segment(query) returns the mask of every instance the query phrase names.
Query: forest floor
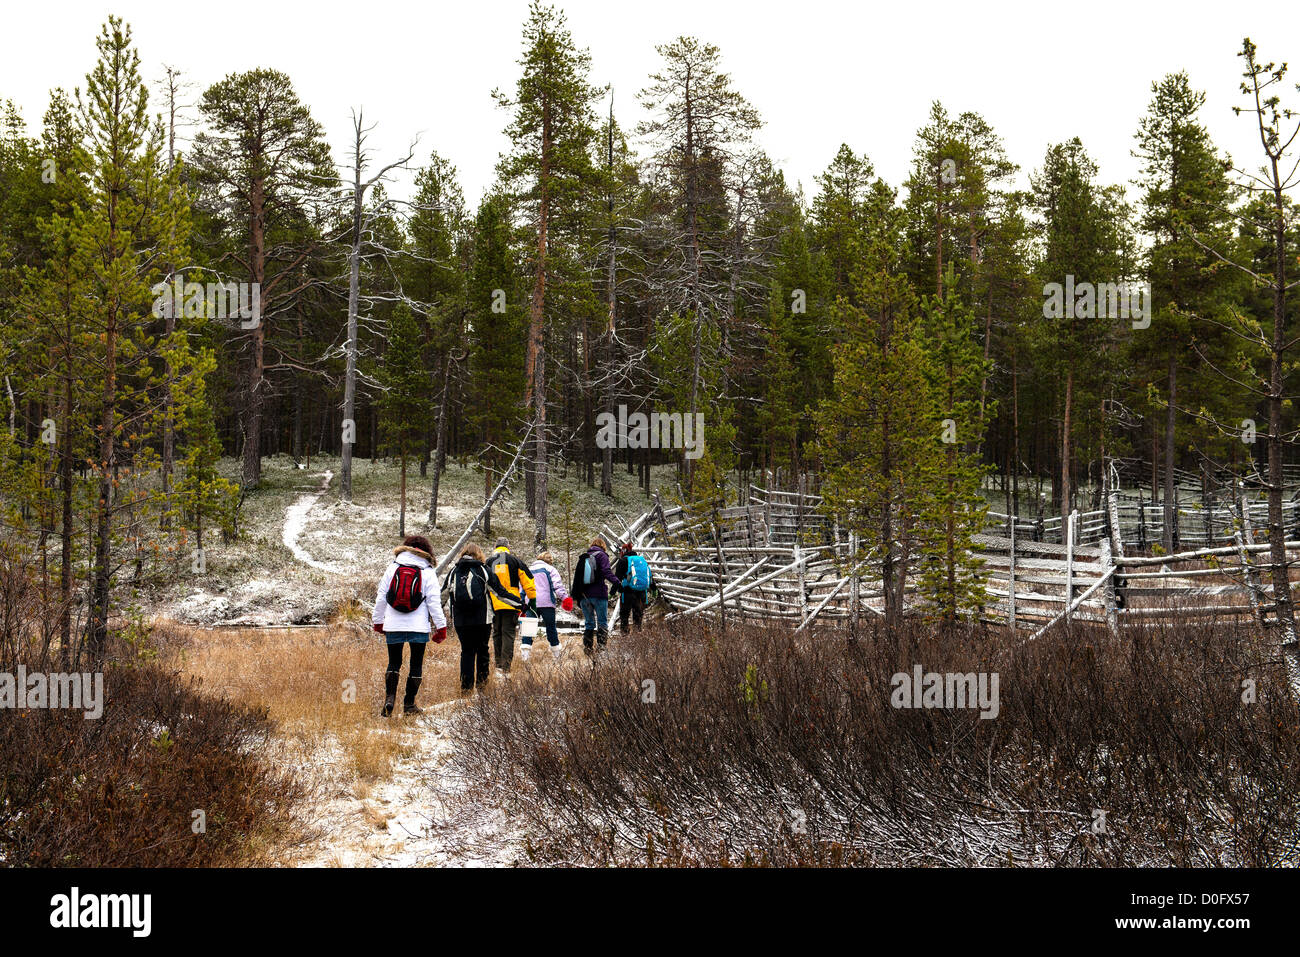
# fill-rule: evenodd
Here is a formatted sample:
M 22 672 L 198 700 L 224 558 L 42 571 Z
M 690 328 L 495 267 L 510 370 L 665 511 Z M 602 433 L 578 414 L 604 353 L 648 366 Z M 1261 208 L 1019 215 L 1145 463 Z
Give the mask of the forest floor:
M 153 617 L 199 626 L 301 626 L 322 624 L 355 614 L 357 605 L 369 606 L 375 584 L 399 539 L 400 472 L 394 463 L 355 460 L 352 503 L 339 500 L 339 458 L 314 458 L 309 468 L 297 466 L 288 456 L 266 458 L 262 483 L 242 504 L 240 540 L 227 544 L 210 535 L 202 572 L 191 573 L 185 560 L 180 575 L 164 576 L 141 588 L 137 603 Z M 613 500 L 579 481 L 575 471 L 553 475 L 548 498 L 552 548 L 560 571 L 568 576 L 571 563 L 603 524 L 618 531 L 653 504 L 623 467 L 615 467 Z M 451 546 L 482 507 L 484 482 L 480 470 L 448 462 L 441 484 L 437 529 L 428 527 L 429 485 L 412 466 L 408 475 L 406 532 L 428 535 L 439 554 Z M 532 522 L 523 505 L 522 480 L 517 479 L 492 509 L 492 539 L 504 534 L 524 561 L 534 558 Z M 677 475 L 673 466 L 655 468 L 651 484 L 670 488 Z M 237 463 L 227 459 L 222 468 L 233 478 Z
M 240 541 L 208 547 L 204 571 L 141 591 L 139 601 L 156 623 L 182 639 L 172 644 L 175 665 L 209 690 L 249 706 L 266 708 L 279 729 L 270 759 L 294 767 L 307 792 L 299 831 L 272 859 L 286 866 L 505 866 L 526 862 L 523 831 L 508 808 L 484 807 L 473 795 L 477 783 L 459 780 L 449 772 L 450 728 L 468 703 L 459 693 L 459 643 L 454 639 L 429 647 L 418 701 L 426 713 L 417 717 L 380 718 L 385 651 L 368 626 L 375 585 L 398 540 L 400 473 L 392 463 L 355 461 L 352 504 L 339 501 L 339 459 L 323 458 L 302 469 L 285 456 L 264 461 L 264 480 L 242 505 Z M 602 524 L 621 529 L 652 503 L 624 468 L 616 468 L 613 501 L 569 475 L 552 476 L 550 502 L 552 549 L 563 574 Z M 427 534 L 440 554 L 452 545 L 482 506 L 483 473 L 450 463 L 442 480 L 438 529 L 427 527 L 428 486 L 413 467 L 407 477 L 407 532 Z M 492 537 L 506 535 L 524 560 L 533 558 L 532 520 L 524 510 L 521 481 L 492 510 Z M 576 639 L 566 634 L 564 659 L 554 663 L 542 639 L 528 665 L 516 660 L 514 681 L 548 681 L 585 663 Z M 667 467 L 653 475 L 654 484 L 670 487 L 676 471 Z M 561 627 L 578 622 L 561 612 Z M 237 463 L 228 460 L 222 467 L 233 475 Z

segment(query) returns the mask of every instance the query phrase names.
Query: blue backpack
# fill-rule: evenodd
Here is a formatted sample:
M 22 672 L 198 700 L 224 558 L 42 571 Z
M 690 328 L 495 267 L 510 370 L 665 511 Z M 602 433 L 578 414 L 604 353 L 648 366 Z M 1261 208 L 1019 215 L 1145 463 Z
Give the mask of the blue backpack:
M 637 591 L 646 591 L 650 587 L 651 579 L 651 572 L 647 561 L 643 555 L 629 555 L 627 561 L 627 574 L 622 583 L 624 588 Z

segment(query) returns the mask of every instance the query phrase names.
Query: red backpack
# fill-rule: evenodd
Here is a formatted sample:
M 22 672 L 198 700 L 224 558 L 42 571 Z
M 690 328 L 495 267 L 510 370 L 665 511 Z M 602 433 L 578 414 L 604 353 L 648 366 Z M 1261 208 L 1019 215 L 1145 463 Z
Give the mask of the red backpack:
M 414 566 L 399 564 L 391 580 L 386 596 L 387 603 L 400 613 L 409 613 L 418 609 L 423 601 L 421 569 Z

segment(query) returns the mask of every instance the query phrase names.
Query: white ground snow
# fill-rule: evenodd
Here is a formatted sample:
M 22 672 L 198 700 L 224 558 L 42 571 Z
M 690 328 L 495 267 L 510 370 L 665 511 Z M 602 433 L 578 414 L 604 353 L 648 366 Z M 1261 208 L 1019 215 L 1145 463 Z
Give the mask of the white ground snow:
M 472 784 L 448 775 L 452 746 L 449 729 L 463 703 L 456 700 L 429 707 L 419 718 L 391 720 L 414 721 L 418 727 L 416 754 L 396 764 L 392 778 L 360 790 L 340 772 L 341 755 L 336 751 L 312 765 L 314 772 L 337 779 L 332 785 L 333 795 L 317 806 L 317 837 L 288 862 L 294 866 L 332 867 L 509 866 L 526 862 L 522 829 L 511 823 L 501 810 L 483 807 L 472 793 Z
M 353 603 L 370 604 L 373 589 L 399 539 L 399 470 L 391 463 L 354 460 L 353 503 L 340 502 L 336 478 L 341 462 L 335 457 L 313 459 L 310 468 L 301 468 L 285 455 L 264 458 L 261 484 L 247 496 L 241 511 L 241 534 L 238 541 L 205 543 L 206 569 L 202 574 L 167 574 L 145 586 L 139 599 L 160 618 L 201 626 L 314 624 L 330 621 Z M 620 468 L 614 470 L 615 497 L 611 500 L 561 471 L 552 476 L 549 508 L 552 532 L 550 543 L 561 573 L 567 575 L 566 558 L 575 559 L 602 523 L 620 529 L 652 504 L 637 487 L 636 478 Z M 439 553 L 450 547 L 482 505 L 483 477 L 475 467 L 450 462 L 442 478 L 438 528 L 426 525 L 430 481 L 413 468 L 408 478 L 406 531 L 428 535 Z M 518 482 L 493 508 L 491 538 L 479 535 L 476 540 L 489 546 L 499 534 L 511 538 L 515 553 L 525 560 L 533 558 L 532 527 Z M 220 467 L 226 477 L 237 478 L 239 462 L 224 459 Z M 674 477 L 671 467 L 656 468 L 657 485 Z M 564 529 L 564 501 L 571 502 L 571 528 Z
M 398 537 L 398 471 L 389 464 L 355 461 L 353 503 L 343 503 L 329 493 L 337 459 L 318 460 L 325 470 L 312 476 L 320 484 L 305 487 L 303 470 L 285 456 L 264 459 L 262 486 L 245 501 L 240 541 L 212 548 L 202 579 L 182 578 L 153 594 L 151 603 L 161 616 L 189 624 L 267 626 L 326 622 L 352 600 L 367 605 Z M 414 754 L 396 763 L 391 779 L 367 785 L 358 781 L 338 744 L 290 758 L 319 796 L 312 809 L 317 835 L 285 862 L 293 866 L 505 866 L 526 862 L 522 829 L 497 807 L 484 806 L 474 784 L 450 776 L 450 728 L 462 701 L 430 706 L 419 719 L 394 719 L 415 724 Z M 557 565 L 567 578 L 565 552 L 575 559 L 602 523 L 618 529 L 650 504 L 624 469 L 615 469 L 615 500 L 561 475 L 552 476 L 550 510 Z M 412 474 L 407 503 L 407 531 L 428 534 L 439 552 L 450 546 L 482 506 L 482 475 L 474 469 L 450 464 L 443 477 L 438 529 L 425 526 L 428 486 Z M 511 492 L 493 508 L 493 536 L 508 535 L 521 559 L 532 558 L 531 525 L 518 492 Z M 565 535 L 559 495 L 572 496 L 572 526 Z M 580 628 L 580 619 L 562 612 L 557 615 L 563 633 Z M 535 658 L 549 664 L 550 654 L 542 635 L 534 641 Z M 571 654 L 580 654 L 573 637 L 565 636 Z M 233 475 L 239 464 L 228 460 L 222 464 Z M 381 726 L 374 733 L 392 733 Z
M 296 559 L 312 567 L 329 572 L 338 572 L 336 568 L 317 561 L 297 543 L 306 523 L 307 515 L 311 508 L 328 489 L 333 476 L 333 472 L 328 470 L 318 477 L 323 479 L 320 489 L 316 494 L 302 496 L 286 510 L 282 534 L 282 542 L 293 554 Z

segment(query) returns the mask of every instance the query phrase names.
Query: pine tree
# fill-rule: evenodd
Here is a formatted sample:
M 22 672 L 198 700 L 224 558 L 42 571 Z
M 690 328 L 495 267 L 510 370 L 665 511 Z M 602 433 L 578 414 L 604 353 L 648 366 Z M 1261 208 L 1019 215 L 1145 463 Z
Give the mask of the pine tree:
M 535 519 L 535 543 L 540 544 L 546 540 L 549 453 L 547 419 L 547 371 L 546 332 L 548 317 L 560 313 L 551 294 L 548 305 L 548 286 L 579 270 L 585 258 L 586 223 L 575 215 L 583 208 L 585 191 L 598 182 L 593 160 L 595 137 L 594 103 L 604 92 L 589 82 L 590 54 L 576 46 L 562 11 L 532 0 L 523 33 L 522 72 L 513 99 L 496 93 L 498 104 L 513 113 L 506 131 L 512 142 L 511 152 L 503 157 L 498 171 L 504 184 L 513 191 L 517 206 L 528 213 L 531 227 L 528 260 L 532 280 L 525 368 L 525 401 L 532 409 L 534 450 L 529 477 L 529 507 Z
M 1135 264 L 1129 262 L 1132 246 L 1127 227 L 1128 211 L 1119 192 L 1097 183 L 1098 169 L 1077 138 L 1049 147 L 1042 169 L 1031 177 L 1034 206 L 1039 214 L 1038 235 L 1041 251 L 1037 274 L 1045 293 L 1053 283 L 1064 289 L 1072 283 L 1124 283 L 1136 274 Z M 1099 407 L 1108 364 L 1114 361 L 1114 346 L 1121 322 L 1100 314 L 1096 301 L 1064 302 L 1064 296 L 1046 299 L 1037 332 L 1040 369 L 1062 385 L 1060 400 L 1059 483 L 1055 489 L 1064 526 L 1073 505 L 1076 432 L 1095 436 L 1097 429 L 1080 429 L 1080 420 Z
M 141 494 L 127 483 L 132 469 L 150 465 L 152 437 L 161 431 L 165 408 L 160 382 L 169 375 L 175 391 L 191 389 L 200 369 L 189 359 L 183 338 L 160 345 L 152 330 L 151 306 L 158 308 L 152 286 L 161 278 L 161 265 L 152 252 L 186 214 L 167 185 L 161 154 L 161 130 L 148 122 L 148 93 L 141 77 L 129 27 L 111 16 L 96 41 L 100 56 L 77 103 L 81 134 L 86 145 L 80 174 L 91 187 L 85 210 L 75 220 L 76 269 L 88 282 L 82 344 L 93 345 L 94 353 L 79 357 L 80 372 L 98 383 L 96 449 L 93 466 L 98 488 L 91 521 L 93 549 L 88 642 L 93 657 L 103 656 L 108 636 L 114 557 L 115 520 L 121 515 L 133 516 L 141 504 Z
M 290 77 L 271 69 L 257 69 L 232 75 L 206 89 L 199 108 L 209 128 L 196 139 L 194 158 L 205 193 L 205 205 L 220 216 L 224 245 L 216 261 L 228 274 L 237 268 L 260 293 L 261 315 L 256 323 L 231 335 L 247 336 L 247 354 L 241 386 L 243 447 L 242 485 L 248 490 L 260 482 L 264 409 L 269 389 L 266 365 L 267 336 L 276 333 L 274 321 L 304 289 L 295 272 L 323 245 L 310 229 L 303 230 L 313 204 L 322 203 L 337 180 L 323 130 L 294 91 Z
M 660 188 L 670 203 L 671 213 L 663 218 L 668 238 L 663 258 L 665 273 L 660 283 L 667 293 L 665 311 L 686 318 L 692 330 L 689 403 L 683 407 L 695 416 L 703 404 L 707 357 L 705 327 L 729 312 L 730 283 L 709 266 L 712 261 L 724 262 L 729 230 L 723 168 L 738 159 L 737 152 L 761 125 L 757 111 L 733 86 L 730 76 L 722 71 L 720 48 L 692 37 L 681 37 L 656 49 L 665 63 L 638 96 L 653 116 L 637 128 L 652 143 L 652 159 L 666 181 Z M 694 464 L 687 462 L 688 481 Z
M 1226 162 L 1220 159 L 1198 115 L 1206 96 L 1192 89 L 1186 73 L 1175 73 L 1152 85 L 1152 101 L 1139 125 L 1135 154 L 1142 162 L 1140 229 L 1153 240 L 1147 258 L 1153 313 L 1149 330 L 1133 333 L 1131 354 L 1150 391 L 1160 398 L 1148 409 L 1155 429 L 1159 410 L 1163 405 L 1164 497 L 1164 549 L 1174 551 L 1174 476 L 1179 450 L 1187 445 L 1188 431 L 1206 438 L 1206 430 L 1179 426 L 1180 371 L 1185 394 L 1202 397 L 1201 410 L 1224 419 L 1233 400 L 1225 396 L 1210 399 L 1210 382 L 1186 381 L 1206 372 L 1204 362 L 1184 360 L 1188 353 L 1219 356 L 1232 353 L 1234 345 L 1222 331 L 1232 307 L 1230 284 L 1237 280 L 1222 270 L 1207 246 L 1225 248 L 1230 235 L 1232 197 Z
M 424 475 L 432 445 L 433 472 L 427 525 L 436 529 L 440 484 L 446 461 L 448 422 L 455 391 L 457 354 L 463 358 L 462 341 L 469 310 L 467 283 L 469 268 L 469 238 L 465 201 L 457 179 L 456 167 L 434 152 L 427 166 L 416 173 L 413 211 L 407 223 L 409 256 L 403 260 L 403 289 L 421 321 L 427 368 L 431 376 L 431 387 L 438 398 L 438 410 L 433 435 L 426 437 L 420 475 Z
M 982 383 L 989 369 L 974 335 L 974 311 L 959 299 L 954 266 L 948 265 L 943 296 L 926 297 L 921 308 L 928 376 L 938 418 L 939 454 L 927 460 L 927 505 L 919 519 L 924 530 L 919 588 L 941 618 L 950 621 L 979 614 L 987 597 L 980 562 L 974 555 L 973 536 L 983 530 L 987 508 L 981 487 L 986 471 L 975 451 L 993 409 L 981 401 Z
M 383 389 L 378 402 L 382 435 L 389 449 L 398 456 L 400 469 L 400 497 L 398 535 L 402 538 L 406 533 L 406 498 L 408 457 L 425 435 L 430 399 L 429 380 L 424 368 L 421 346 L 420 328 L 408 306 L 400 303 L 394 311 L 389 327 L 388 346 L 379 378 Z
M 839 320 L 847 336 L 832 349 L 835 369 L 834 394 L 819 406 L 817 454 L 821 467 L 824 508 L 843 531 L 856 537 L 858 551 L 848 556 L 848 571 L 865 562 L 880 563 L 886 622 L 895 623 L 902 617 L 910 568 L 924 541 L 921 525 L 932 478 L 936 447 L 936 409 L 927 375 L 927 355 L 914 309 L 914 298 L 905 277 L 880 273 L 859 277 L 857 295 L 863 306 L 838 305 Z
M 495 485 L 495 474 L 509 462 L 509 450 L 524 423 L 525 345 L 527 330 L 522 302 L 520 269 L 514 255 L 508 200 L 500 195 L 490 195 L 482 201 L 474 222 L 472 263 L 468 285 L 470 354 L 469 362 L 473 386 L 467 417 L 481 440 L 485 501 Z M 484 535 L 490 534 L 490 512 L 485 518 Z

